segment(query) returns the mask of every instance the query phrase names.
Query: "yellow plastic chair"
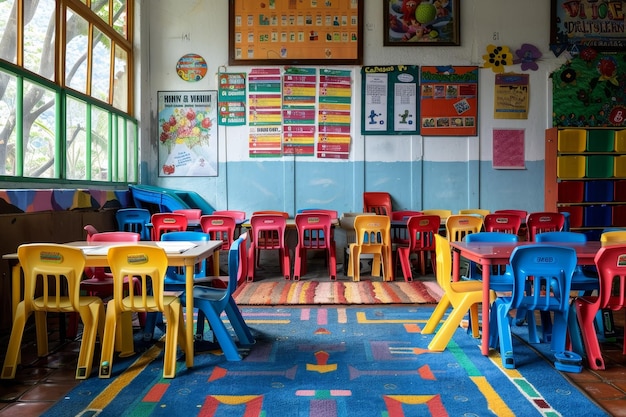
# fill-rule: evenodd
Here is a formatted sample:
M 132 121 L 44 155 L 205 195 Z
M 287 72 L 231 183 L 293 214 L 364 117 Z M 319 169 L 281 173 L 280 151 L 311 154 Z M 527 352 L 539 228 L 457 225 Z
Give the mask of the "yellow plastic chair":
M 483 219 L 486 215 L 490 214 L 490 210 L 482 209 L 463 209 L 459 210 L 458 214 L 473 215 L 481 216 Z
M 164 281 L 168 264 L 166 252 L 161 247 L 142 245 L 120 246 L 111 247 L 108 252 L 108 262 L 113 274 L 114 286 L 114 296 L 107 306 L 104 338 L 102 346 L 102 354 L 99 374 L 100 378 L 110 378 L 117 325 L 121 325 L 122 315 L 134 312 L 162 312 L 166 320 L 163 378 L 174 378 L 176 371 L 176 350 L 179 342 L 186 356 L 193 354 L 186 344 L 185 329 L 181 303 L 178 296 L 164 294 Z M 140 279 L 142 288 L 152 288 L 154 294 L 149 296 L 145 290 L 140 294 L 135 294 L 133 285 L 128 287 L 129 295 L 124 296 L 124 281 L 126 276 L 135 276 Z M 132 337 L 132 329 L 125 325 L 120 337 Z
M 435 215 L 439 216 L 442 221 L 445 221 L 448 217 L 452 215 L 452 211 L 451 210 L 443 209 L 424 209 L 426 210 L 421 210 L 422 214 L 427 215 Z
M 372 276 L 380 276 L 382 269 L 383 281 L 392 281 L 393 279 L 391 236 L 390 231 L 390 217 L 385 215 L 366 214 L 357 216 L 354 218 L 354 226 L 357 242 L 350 244 L 350 262 L 348 273 L 349 276 L 353 276 L 354 281 L 360 281 L 360 259 L 361 255 L 373 255 L 372 266 Z
M 481 281 L 467 280 L 451 282 L 452 267 L 450 243 L 447 239 L 439 235 L 435 235 L 436 269 L 437 282 L 444 291 L 441 299 L 422 330 L 421 334 L 432 334 L 451 305 L 452 310 L 429 344 L 428 349 L 434 351 L 443 351 L 446 347 L 467 312 L 470 311 L 470 321 L 472 328 L 472 333 L 475 338 L 479 337 L 478 316 L 478 306 L 482 302 L 483 286 Z M 491 297 L 495 300 L 495 294 L 491 291 Z
M 6 357 L 1 375 L 3 379 L 14 379 L 25 325 L 31 313 L 35 312 L 38 357 L 46 356 L 48 352 L 47 312 L 56 312 L 61 313 L 78 312 L 84 326 L 76 371 L 76 379 L 87 379 L 91 372 L 97 332 L 102 339 L 104 327 L 104 304 L 98 296 L 80 296 L 79 284 L 85 265 L 84 255 L 80 249 L 58 244 L 26 244 L 18 247 L 18 258 L 24 274 L 24 299 L 17 306 Z M 36 289 L 43 291 L 41 296 L 35 297 Z
M 601 234 L 600 240 L 603 245 L 609 243 L 609 244 L 618 243 L 626 243 L 626 230 L 622 231 L 608 231 Z
M 476 233 L 480 232 L 483 226 L 483 221 L 482 217 L 466 214 L 462 215 L 452 215 L 447 218 L 446 223 L 446 234 L 449 241 L 462 241 L 464 236 L 471 233 Z

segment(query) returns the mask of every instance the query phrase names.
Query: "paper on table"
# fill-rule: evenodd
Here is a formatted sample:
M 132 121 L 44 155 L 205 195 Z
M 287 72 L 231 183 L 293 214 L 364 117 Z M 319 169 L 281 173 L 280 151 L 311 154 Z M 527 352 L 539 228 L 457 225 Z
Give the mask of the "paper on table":
M 162 248 L 168 253 L 182 253 L 188 250 L 197 246 L 195 243 L 187 241 L 159 241 L 155 244 Z
M 108 251 L 111 246 L 82 246 L 81 249 L 85 255 L 107 255 Z

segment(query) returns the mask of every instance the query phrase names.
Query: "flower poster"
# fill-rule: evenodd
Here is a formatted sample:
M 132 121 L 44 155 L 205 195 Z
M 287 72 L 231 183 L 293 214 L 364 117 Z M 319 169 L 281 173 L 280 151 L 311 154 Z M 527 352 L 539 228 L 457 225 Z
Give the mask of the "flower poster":
M 217 122 L 217 91 L 159 91 L 158 96 L 159 140 L 158 150 L 159 164 L 159 176 L 178 176 L 183 177 L 218 176 L 218 158 L 217 141 L 218 137 Z
M 507 74 L 497 74 L 495 79 L 494 102 L 494 119 L 528 119 L 529 85 L 529 78 L 528 74 L 515 74 L 509 73 Z

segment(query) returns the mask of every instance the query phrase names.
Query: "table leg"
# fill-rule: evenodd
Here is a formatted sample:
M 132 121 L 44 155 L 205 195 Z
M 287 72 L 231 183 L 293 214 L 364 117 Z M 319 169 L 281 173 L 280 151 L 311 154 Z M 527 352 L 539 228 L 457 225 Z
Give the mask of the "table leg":
M 482 302 L 482 330 L 481 351 L 483 355 L 488 356 L 489 352 L 489 335 L 490 327 L 489 323 L 490 313 L 490 279 L 491 265 L 482 264 L 483 299 Z
M 455 282 L 459 281 L 460 277 L 460 255 L 459 251 L 455 250 L 453 250 L 453 254 L 452 275 L 452 280 Z
M 186 281 L 186 293 L 185 300 L 186 304 L 185 309 L 185 334 L 188 350 L 190 354 L 185 356 L 187 369 L 193 367 L 194 363 L 194 337 L 193 322 L 194 304 L 193 295 L 194 273 L 194 265 L 188 265 L 185 267 Z

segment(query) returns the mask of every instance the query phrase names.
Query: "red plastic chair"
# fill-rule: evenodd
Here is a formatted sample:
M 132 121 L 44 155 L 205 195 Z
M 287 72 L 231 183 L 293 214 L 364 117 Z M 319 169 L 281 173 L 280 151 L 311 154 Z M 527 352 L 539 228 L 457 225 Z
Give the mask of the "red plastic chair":
M 294 274 L 294 280 L 299 280 L 302 275 L 306 274 L 307 252 L 310 250 L 326 251 L 330 278 L 332 280 L 336 280 L 336 252 L 335 243 L 332 234 L 331 216 L 326 213 L 313 211 L 309 213 L 301 213 L 296 215 L 295 220 L 298 236 L 298 242 L 295 249 Z
M 386 192 L 363 192 L 363 213 L 373 213 L 381 215 L 386 215 L 391 216 L 392 212 L 392 202 L 390 194 Z
M 535 212 L 529 214 L 526 221 L 528 237 L 528 241 L 535 241 L 535 236 L 540 233 L 558 231 L 562 230 L 564 223 L 564 216 L 562 213 L 552 212 Z
M 409 239 L 406 227 L 400 227 L 392 223 L 391 228 L 391 237 L 393 245 L 398 245 L 407 246 L 409 243 Z M 405 225 L 410 217 L 424 214 L 420 211 L 403 210 L 401 211 L 393 211 L 391 214 L 391 222 L 399 222 L 404 221 Z
M 242 221 L 246 219 L 246 215 L 245 211 L 231 210 L 216 210 L 211 214 L 216 215 L 227 215 L 232 217 L 237 221 Z
M 626 306 L 625 300 L 626 288 L 626 245 L 621 244 L 602 247 L 597 253 L 594 260 L 599 276 L 599 290 L 597 295 L 577 297 L 574 301 L 577 319 L 580 329 L 590 369 L 597 370 L 604 370 L 605 366 L 594 324 L 598 312 L 602 309 L 609 309 L 615 311 L 622 309 Z M 624 345 L 622 354 L 626 355 L 626 345 Z
M 161 234 L 172 231 L 187 231 L 188 219 L 186 215 L 179 213 L 155 213 L 151 215 L 152 231 L 151 237 L 153 241 L 157 241 L 161 240 Z
M 185 215 L 189 221 L 199 221 L 201 216 L 202 216 L 202 210 L 200 209 L 196 209 L 190 208 L 192 209 L 179 209 L 173 210 L 173 213 L 179 213 Z
M 289 214 L 287 212 L 271 210 L 260 210 L 262 211 L 257 211 L 253 212 L 253 216 L 256 215 L 279 215 L 286 219 L 289 218 Z
M 510 213 L 493 213 L 485 216 L 484 221 L 484 228 L 486 232 L 501 232 L 506 233 L 513 234 L 517 235 L 519 231 L 521 224 L 521 219 L 518 215 Z
M 233 242 L 235 237 L 236 223 L 235 219 L 231 216 L 227 215 L 214 215 L 205 215 L 200 218 L 200 226 L 203 232 L 209 235 L 211 240 L 222 240 L 223 243 L 220 251 L 228 251 Z M 219 258 L 219 252 L 216 252 L 215 254 L 210 260 L 209 270 L 212 270 L 215 277 L 220 275 L 219 267 L 220 263 Z
M 248 266 L 247 281 L 253 281 L 256 267 L 258 267 L 260 258 L 261 250 L 273 250 L 278 251 L 279 257 L 281 264 L 281 271 L 285 279 L 290 279 L 290 260 L 289 251 L 285 243 L 286 218 L 280 214 L 253 214 L 250 220 L 251 226 L 251 242 L 248 251 Z
M 413 280 L 410 258 L 412 254 L 417 254 L 419 258 L 419 263 L 422 275 L 426 275 L 426 255 L 429 254 L 430 256 L 433 273 L 436 273 L 435 238 L 433 236 L 439 233 L 440 223 L 440 217 L 435 215 L 420 215 L 410 217 L 407 221 L 407 229 L 409 240 L 409 246 L 397 247 L 396 266 L 399 259 L 405 281 L 409 282 Z

